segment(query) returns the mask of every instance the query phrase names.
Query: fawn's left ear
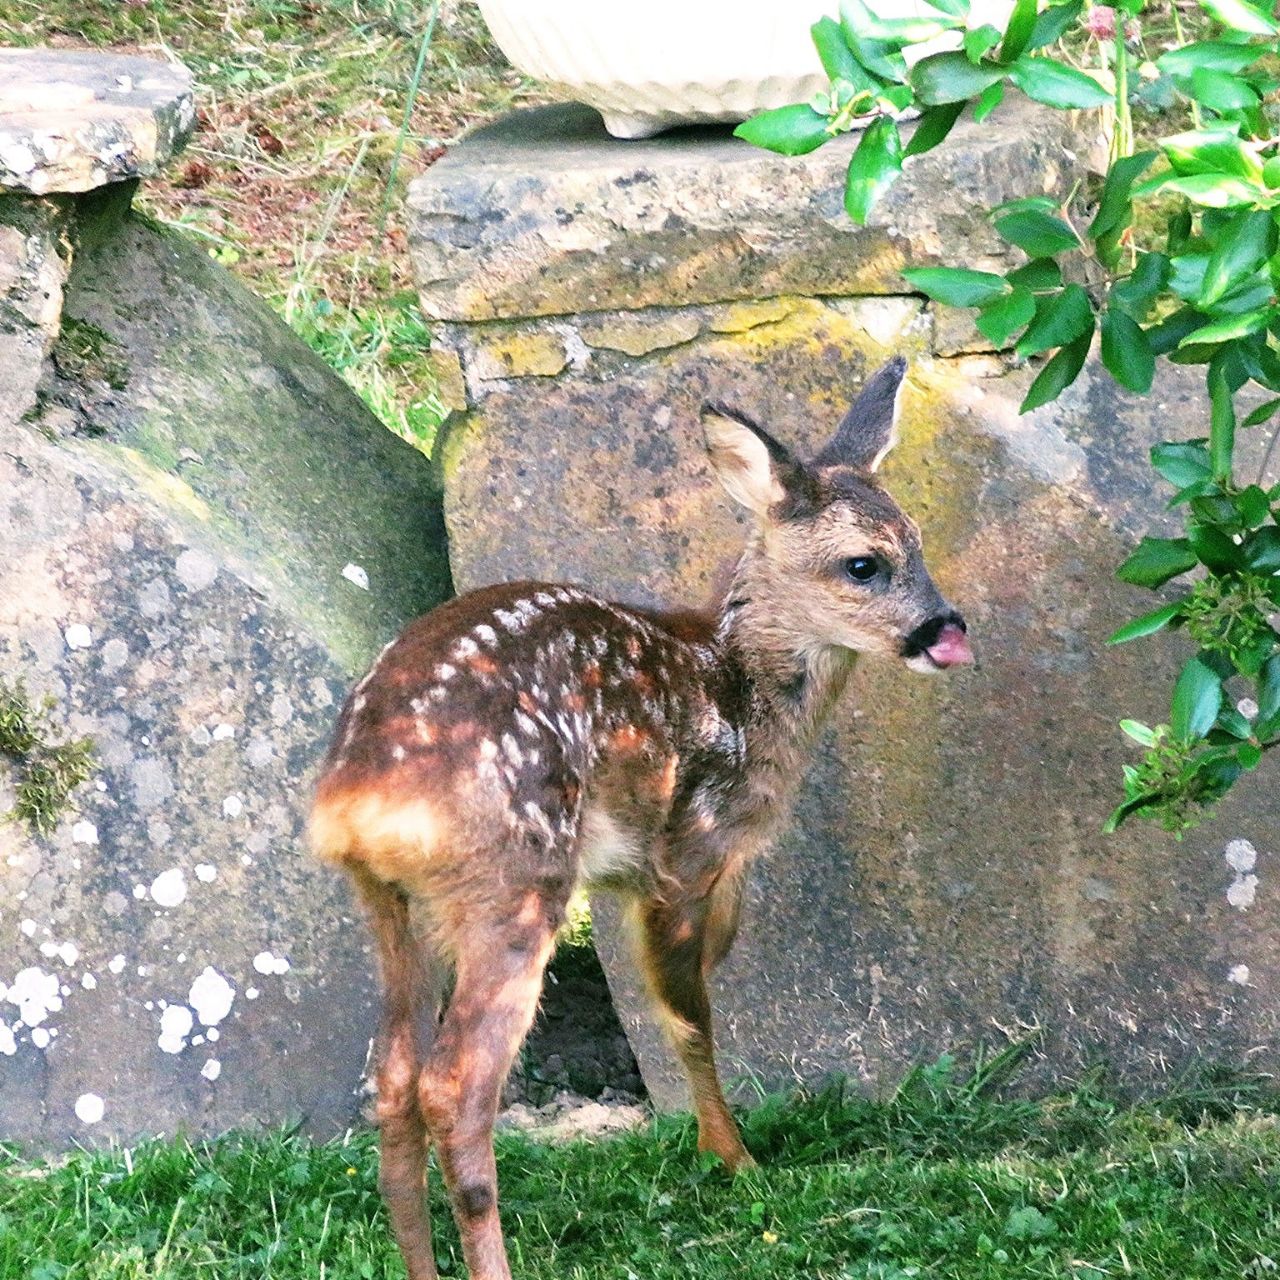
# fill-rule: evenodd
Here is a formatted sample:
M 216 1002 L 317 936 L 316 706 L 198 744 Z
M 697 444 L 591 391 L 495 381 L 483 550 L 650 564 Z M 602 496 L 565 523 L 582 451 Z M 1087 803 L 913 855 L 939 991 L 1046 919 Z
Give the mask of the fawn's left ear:
M 874 472 L 897 441 L 897 428 L 901 396 L 907 365 L 905 358 L 896 356 L 880 368 L 868 381 L 840 424 L 833 438 L 813 460 L 815 467 L 846 466 L 862 471 Z
M 709 459 L 721 483 L 731 497 L 759 517 L 764 517 L 776 506 L 789 500 L 794 503 L 811 495 L 812 481 L 799 461 L 779 442 L 763 428 L 735 410 L 717 403 L 703 405 L 701 416 Z

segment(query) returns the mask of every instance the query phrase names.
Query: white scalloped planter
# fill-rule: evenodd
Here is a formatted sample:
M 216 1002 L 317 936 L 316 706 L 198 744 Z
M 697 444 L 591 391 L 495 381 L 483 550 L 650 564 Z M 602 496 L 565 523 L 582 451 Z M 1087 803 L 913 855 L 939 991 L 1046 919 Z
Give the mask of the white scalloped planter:
M 646 137 L 677 124 L 744 120 L 758 111 L 806 100 L 828 86 L 808 31 L 814 21 L 837 8 L 833 0 L 797 5 L 794 0 L 648 0 L 644 5 L 608 0 L 479 0 L 492 35 L 512 63 L 527 74 L 563 87 L 571 97 L 599 109 L 610 134 L 622 138 Z M 881 0 L 877 6 L 883 17 L 916 16 L 921 10 L 916 0 Z

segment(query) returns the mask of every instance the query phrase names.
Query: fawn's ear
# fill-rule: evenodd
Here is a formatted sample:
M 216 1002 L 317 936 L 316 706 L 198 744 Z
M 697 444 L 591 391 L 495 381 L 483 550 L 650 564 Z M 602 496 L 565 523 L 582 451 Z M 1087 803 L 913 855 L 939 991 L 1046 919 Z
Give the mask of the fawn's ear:
M 874 472 L 897 441 L 897 426 L 907 361 L 898 355 L 885 364 L 869 379 L 841 422 L 833 438 L 813 460 L 815 466 L 847 466 L 861 471 Z
M 801 499 L 809 495 L 812 483 L 803 467 L 785 447 L 760 426 L 737 411 L 716 402 L 703 405 L 701 416 L 710 462 L 724 488 L 739 503 L 761 518 L 783 501 Z

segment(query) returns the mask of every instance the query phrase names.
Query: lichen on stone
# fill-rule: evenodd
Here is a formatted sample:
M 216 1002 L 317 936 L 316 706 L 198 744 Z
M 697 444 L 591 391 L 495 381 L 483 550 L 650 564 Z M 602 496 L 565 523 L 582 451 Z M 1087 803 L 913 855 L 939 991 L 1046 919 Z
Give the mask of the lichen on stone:
M 88 737 L 56 743 L 50 738 L 50 713 L 55 703 L 50 697 L 33 704 L 21 679 L 12 684 L 0 678 L 0 756 L 8 757 L 17 775 L 14 806 L 2 817 L 8 820 L 24 822 L 38 835 L 47 835 L 55 828 L 65 812 L 71 793 L 91 776 L 95 751 L 93 741 Z

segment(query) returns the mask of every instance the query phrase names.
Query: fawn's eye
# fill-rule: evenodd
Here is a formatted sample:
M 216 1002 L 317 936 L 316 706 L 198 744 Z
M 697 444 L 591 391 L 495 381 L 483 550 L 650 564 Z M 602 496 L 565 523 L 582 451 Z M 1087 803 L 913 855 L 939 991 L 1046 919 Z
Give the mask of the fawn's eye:
M 874 557 L 866 556 L 848 558 L 844 563 L 844 571 L 849 578 L 858 583 L 866 583 L 873 579 L 879 571 L 879 566 L 877 561 Z

